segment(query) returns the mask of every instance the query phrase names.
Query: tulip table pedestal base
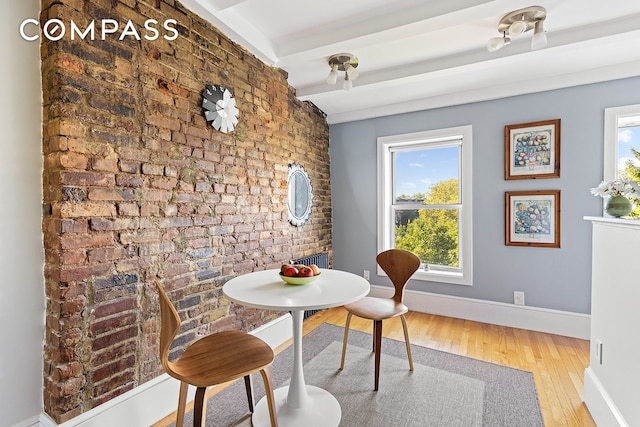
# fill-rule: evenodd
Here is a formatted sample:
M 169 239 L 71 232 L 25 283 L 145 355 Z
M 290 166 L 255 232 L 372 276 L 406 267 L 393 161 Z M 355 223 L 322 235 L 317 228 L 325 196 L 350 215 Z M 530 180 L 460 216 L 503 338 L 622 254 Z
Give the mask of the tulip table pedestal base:
M 341 417 L 341 408 L 337 400 L 332 394 L 325 390 L 314 386 L 306 385 L 304 381 L 302 351 L 302 333 L 304 310 L 293 310 L 292 314 L 294 363 L 292 377 L 289 386 L 281 387 L 274 391 L 278 423 L 278 427 L 337 427 Z M 266 397 L 263 397 L 256 406 L 252 418 L 253 427 L 270 427 L 270 421 Z
M 326 390 L 314 386 L 306 385 L 308 400 L 301 408 L 296 408 L 292 407 L 287 404 L 287 395 L 289 391 L 289 387 L 282 387 L 274 390 L 276 405 L 278 424 L 279 427 L 335 427 L 339 425 L 341 417 L 341 409 L 339 404 L 335 397 Z M 255 427 L 270 427 L 270 420 L 266 398 L 262 398 L 255 407 L 252 419 L 252 425 Z

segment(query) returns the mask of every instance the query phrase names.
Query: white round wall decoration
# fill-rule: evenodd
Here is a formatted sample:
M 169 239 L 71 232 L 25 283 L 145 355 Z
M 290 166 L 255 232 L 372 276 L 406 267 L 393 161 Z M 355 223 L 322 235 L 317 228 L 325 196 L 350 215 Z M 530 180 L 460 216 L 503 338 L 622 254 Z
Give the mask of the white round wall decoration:
M 239 111 L 236 106 L 236 101 L 228 88 L 218 85 L 207 85 L 203 93 L 202 104 L 206 120 L 210 122 L 215 129 L 225 133 L 233 131 L 238 122 Z

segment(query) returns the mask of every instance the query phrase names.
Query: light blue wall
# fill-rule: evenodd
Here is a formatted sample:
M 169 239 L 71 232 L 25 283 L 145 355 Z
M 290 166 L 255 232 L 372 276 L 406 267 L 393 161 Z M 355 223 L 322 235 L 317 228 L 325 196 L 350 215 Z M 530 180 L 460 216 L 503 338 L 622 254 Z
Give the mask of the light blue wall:
M 604 108 L 640 103 L 640 77 L 502 99 L 334 125 L 330 126 L 330 139 L 333 224 L 333 267 L 361 275 L 365 269 L 371 270 L 371 284 L 388 285 L 388 279 L 375 275 L 377 204 L 376 137 L 465 125 L 473 125 L 473 175 L 474 273 L 473 286 L 467 286 L 418 281 L 411 281 L 408 289 L 508 303 L 513 302 L 513 291 L 525 291 L 526 305 L 579 313 L 590 313 L 591 279 L 591 223 L 583 220 L 584 216 L 602 216 L 602 200 L 591 195 L 589 189 L 601 181 L 603 174 L 603 152 Z M 561 118 L 561 178 L 504 181 L 504 125 Z M 556 189 L 561 190 L 561 249 L 504 246 L 504 191 Z

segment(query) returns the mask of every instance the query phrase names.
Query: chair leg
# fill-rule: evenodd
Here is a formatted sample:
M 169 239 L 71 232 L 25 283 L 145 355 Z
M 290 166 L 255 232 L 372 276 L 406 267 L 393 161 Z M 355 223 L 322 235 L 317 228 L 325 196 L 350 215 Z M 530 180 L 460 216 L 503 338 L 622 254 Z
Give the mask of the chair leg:
M 260 370 L 264 383 L 266 397 L 269 410 L 270 419 L 272 427 L 277 427 L 277 416 L 275 398 L 273 388 L 272 380 L 269 367 L 265 367 L 264 369 Z
M 253 384 L 251 375 L 246 375 L 244 378 L 245 386 L 248 402 L 249 409 L 252 414 L 254 411 Z
M 340 369 L 341 370 L 344 368 L 346 353 L 347 344 L 348 340 L 348 335 L 351 317 L 352 317 L 352 313 L 350 311 L 347 316 L 345 327 L 345 330 L 343 342 L 343 346 L 341 362 Z
M 189 384 L 185 382 L 181 382 L 180 387 L 177 412 L 176 421 L 176 427 L 183 427 L 185 411 L 186 409 L 186 403 L 187 395 Z
M 410 372 L 414 370 L 413 365 L 412 356 L 409 338 L 408 331 L 408 329 L 405 316 L 403 315 L 402 314 L 401 318 L 403 326 L 405 340 L 410 368 Z
M 372 334 L 374 338 L 372 341 L 372 352 L 374 352 L 375 354 L 376 348 L 376 343 L 375 339 L 376 333 L 376 322 L 374 319 L 372 322 Z
M 196 390 L 194 405 L 193 426 L 196 427 L 204 427 L 206 420 L 206 404 L 205 397 L 206 387 L 198 387 Z
M 379 386 L 380 360 L 381 356 L 382 332 L 382 320 L 375 320 L 374 323 L 374 328 L 375 342 L 374 346 L 375 350 L 375 375 L 374 390 L 378 392 Z

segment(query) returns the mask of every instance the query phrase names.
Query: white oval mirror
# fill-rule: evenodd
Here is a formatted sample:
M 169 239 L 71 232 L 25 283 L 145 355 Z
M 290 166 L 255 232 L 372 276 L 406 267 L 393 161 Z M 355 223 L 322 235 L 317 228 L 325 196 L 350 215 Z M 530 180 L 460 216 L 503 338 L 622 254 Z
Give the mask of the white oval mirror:
M 288 218 L 290 223 L 295 226 L 300 226 L 307 222 L 311 214 L 311 210 L 313 201 L 313 193 L 310 179 L 307 173 L 303 167 L 297 163 L 289 164 L 288 185 Z

